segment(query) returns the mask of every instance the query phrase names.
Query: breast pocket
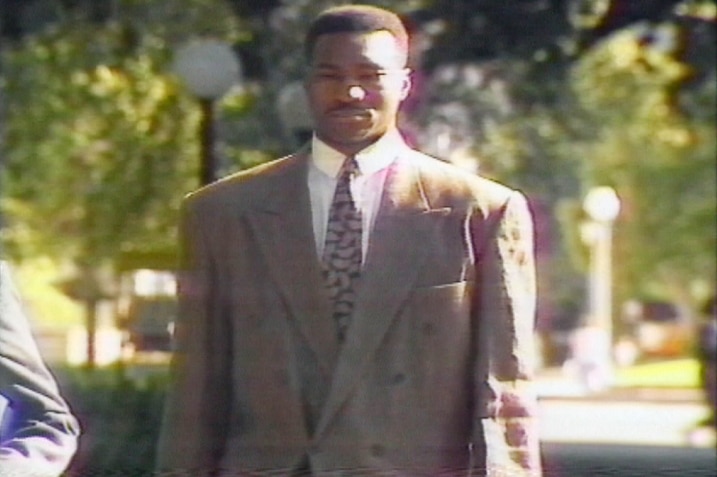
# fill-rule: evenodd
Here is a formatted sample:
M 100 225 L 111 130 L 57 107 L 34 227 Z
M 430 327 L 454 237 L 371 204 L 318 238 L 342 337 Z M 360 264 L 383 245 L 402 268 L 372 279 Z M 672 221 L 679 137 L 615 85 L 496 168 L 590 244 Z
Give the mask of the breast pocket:
M 437 331 L 444 326 L 459 326 L 467 324 L 470 308 L 471 284 L 466 281 L 461 281 L 442 285 L 418 288 L 413 291 L 410 298 L 410 307 L 415 321 L 419 323 L 429 335 L 431 331 Z
M 472 290 L 471 282 L 462 281 L 436 286 L 419 288 L 413 291 L 410 301 L 411 319 L 414 330 L 415 343 L 419 346 L 418 352 L 427 367 L 428 374 L 432 374 L 431 369 L 451 368 L 457 364 L 456 360 L 462 361 L 467 354 L 471 336 L 470 309 Z

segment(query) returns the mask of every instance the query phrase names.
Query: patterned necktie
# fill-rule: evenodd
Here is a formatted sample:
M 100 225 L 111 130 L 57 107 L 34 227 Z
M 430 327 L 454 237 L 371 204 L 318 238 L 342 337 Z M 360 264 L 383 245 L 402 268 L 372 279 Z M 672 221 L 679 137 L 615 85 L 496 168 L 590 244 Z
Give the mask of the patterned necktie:
M 326 285 L 333 307 L 333 315 L 336 322 L 339 341 L 343 342 L 351 317 L 354 305 L 355 289 L 361 271 L 362 253 L 362 217 L 354 202 L 350 188 L 351 177 L 359 172 L 355 158 L 349 157 L 343 163 L 338 179 L 329 214 L 328 224 L 323 255 L 323 268 Z

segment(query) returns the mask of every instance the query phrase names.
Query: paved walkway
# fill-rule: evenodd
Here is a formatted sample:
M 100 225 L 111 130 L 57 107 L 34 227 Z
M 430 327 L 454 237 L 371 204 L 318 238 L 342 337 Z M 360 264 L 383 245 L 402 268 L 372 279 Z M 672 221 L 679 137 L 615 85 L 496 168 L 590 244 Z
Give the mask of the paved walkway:
M 709 413 L 701 390 L 690 388 L 637 388 L 615 387 L 596 392 L 589 392 L 577 378 L 569 375 L 559 368 L 550 368 L 540 371 L 537 381 L 540 408 L 541 438 L 547 442 L 621 444 L 713 448 L 717 440 L 714 427 L 699 424 Z

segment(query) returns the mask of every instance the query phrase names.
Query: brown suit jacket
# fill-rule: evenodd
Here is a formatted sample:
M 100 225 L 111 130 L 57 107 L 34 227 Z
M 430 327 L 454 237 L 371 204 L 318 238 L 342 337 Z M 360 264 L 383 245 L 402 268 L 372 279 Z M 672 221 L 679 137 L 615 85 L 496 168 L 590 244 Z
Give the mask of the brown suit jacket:
M 180 307 L 172 387 L 167 404 L 158 453 L 158 468 L 181 475 L 288 475 L 301 466 L 309 466 L 314 475 L 467 475 L 472 466 L 473 475 L 531 475 L 539 475 L 537 435 L 533 422 L 535 397 L 530 390 L 535 292 L 531 219 L 523 195 L 407 148 L 399 151 L 388 175 L 361 277 L 352 322 L 345 344 L 338 345 L 314 243 L 307 180 L 307 152 L 302 152 L 224 179 L 189 196 L 184 202 L 182 223 L 183 257 L 179 285 Z

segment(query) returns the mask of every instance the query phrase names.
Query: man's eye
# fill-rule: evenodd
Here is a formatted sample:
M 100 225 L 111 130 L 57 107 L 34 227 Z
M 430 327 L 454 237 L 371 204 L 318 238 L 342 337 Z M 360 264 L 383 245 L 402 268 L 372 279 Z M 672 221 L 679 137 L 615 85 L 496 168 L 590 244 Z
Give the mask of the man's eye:
M 363 81 L 370 82 L 378 82 L 387 74 L 383 71 L 373 71 L 371 72 L 365 72 L 360 75 L 359 78 L 363 83 Z
M 336 73 L 324 71 L 325 72 L 319 72 L 315 73 L 315 77 L 319 79 L 326 80 L 338 80 L 340 79 L 340 75 Z

